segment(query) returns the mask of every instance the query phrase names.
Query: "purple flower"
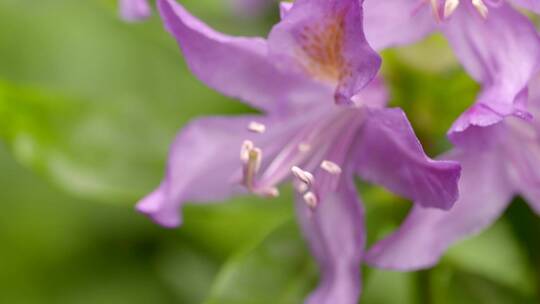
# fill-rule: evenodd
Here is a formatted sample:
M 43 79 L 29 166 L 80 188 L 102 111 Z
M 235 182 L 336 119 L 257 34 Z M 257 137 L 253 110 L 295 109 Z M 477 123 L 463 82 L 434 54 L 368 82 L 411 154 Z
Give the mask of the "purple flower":
M 540 176 L 536 168 L 540 162 L 539 123 L 531 121 L 532 113 L 540 113 L 540 82 L 532 79 L 538 74 L 540 58 L 540 40 L 532 23 L 524 16 L 515 10 L 505 1 L 445 1 L 444 5 L 439 1 L 426 2 L 419 5 L 413 0 L 378 1 L 366 0 L 366 33 L 368 40 L 379 49 L 411 42 L 424 36 L 436 28 L 446 35 L 458 58 L 472 77 L 482 84 L 482 89 L 475 104 L 458 118 L 448 134 L 456 147 L 441 159 L 459 161 L 462 165 L 462 178 L 459 185 L 460 197 L 453 208 L 446 213 L 416 205 L 403 225 L 394 233 L 374 246 L 368 253 L 366 259 L 372 265 L 385 268 L 404 270 L 413 270 L 433 266 L 448 247 L 458 240 L 480 231 L 491 224 L 504 210 L 515 195 L 520 194 L 527 198 L 534 209 L 540 213 Z M 537 1 L 513 1 L 538 12 L 540 7 Z M 527 109 L 529 96 L 533 96 L 531 106 Z M 532 84 L 533 92 L 529 95 L 528 86 Z
M 123 19 L 130 22 L 134 22 L 143 20 L 148 18 L 151 14 L 151 8 L 147 0 L 120 0 L 119 4 L 120 8 L 120 14 Z
M 505 116 L 514 116 L 530 119 L 530 115 L 525 109 L 527 85 L 536 74 L 540 65 L 540 40 L 532 23 L 523 15 L 514 9 L 505 0 L 448 0 L 444 1 L 438 0 L 423 1 L 411 0 L 365 0 L 365 17 L 366 34 L 369 43 L 379 50 L 396 45 L 410 43 L 421 38 L 437 29 L 444 33 L 462 64 L 471 76 L 483 86 L 476 103 L 455 122 L 450 131 L 450 136 L 455 136 L 473 126 L 489 126 L 501 121 Z M 515 3 L 540 12 L 540 1 L 522 0 Z
M 536 120 L 531 122 L 515 117 L 508 117 L 503 122 L 487 127 L 472 127 L 466 137 L 461 138 L 454 150 L 443 156 L 443 159 L 450 159 L 460 161 L 462 168 L 462 177 L 459 185 L 460 197 L 452 209 L 446 212 L 415 206 L 400 229 L 374 246 L 368 253 L 367 260 L 372 266 L 403 270 L 412 270 L 429 267 L 436 264 L 443 252 L 455 242 L 468 236 L 480 232 L 496 220 L 504 211 L 514 196 L 520 195 L 526 199 L 533 210 L 540 215 L 540 122 Z M 540 115 L 540 78 L 531 85 L 531 101 L 530 110 L 536 115 Z
M 258 195 L 272 197 L 280 195 L 276 185 L 291 179 L 297 192 L 296 207 L 298 216 L 313 253 L 320 265 L 322 274 L 320 285 L 306 302 L 313 304 L 338 303 L 343 304 L 356 303 L 360 292 L 360 264 L 364 256 L 365 238 L 363 210 L 356 193 L 353 176 L 358 175 L 368 181 L 380 184 L 397 193 L 412 199 L 422 206 L 449 209 L 457 197 L 457 182 L 460 170 L 459 165 L 451 161 L 433 161 L 426 156 L 402 110 L 384 108 L 387 96 L 383 83 L 374 77 L 378 70 L 380 59 L 368 46 L 363 36 L 361 2 L 354 0 L 298 0 L 293 8 L 283 11 L 284 19 L 274 27 L 268 39 L 226 36 L 213 30 L 195 18 L 173 0 L 158 0 L 158 7 L 167 28 L 177 40 L 192 72 L 206 84 L 228 96 L 238 98 L 261 110 L 265 114 L 234 117 L 209 117 L 195 120 L 181 131 L 171 148 L 166 175 L 160 186 L 137 205 L 137 209 L 162 225 L 172 228 L 181 224 L 180 210 L 185 202 L 221 201 L 232 195 L 249 192 Z M 349 106 L 335 106 L 336 100 Z

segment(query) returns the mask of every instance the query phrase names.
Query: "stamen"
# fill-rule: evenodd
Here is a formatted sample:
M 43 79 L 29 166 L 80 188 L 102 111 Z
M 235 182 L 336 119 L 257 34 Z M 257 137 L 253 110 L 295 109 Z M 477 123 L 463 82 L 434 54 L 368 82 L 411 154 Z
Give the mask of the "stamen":
M 291 168 L 291 172 L 302 182 L 308 186 L 310 186 L 313 184 L 314 180 L 314 176 L 310 172 L 303 170 L 300 168 L 296 166 L 294 166 Z
M 257 190 L 257 193 L 261 195 L 266 197 L 275 198 L 279 196 L 279 194 L 280 194 L 278 189 L 274 187 L 270 187 L 272 188 L 268 188 Z
M 310 145 L 306 143 L 300 143 L 298 146 L 298 150 L 303 153 L 308 152 L 311 150 L 311 145 Z
M 299 182 L 294 183 L 294 186 L 297 192 L 300 193 L 304 193 L 309 190 L 309 186 L 302 182 L 298 181 Z
M 318 199 L 316 195 L 313 192 L 309 191 L 310 192 L 306 192 L 303 196 L 303 198 L 305 202 L 308 206 L 309 207 L 313 209 L 317 207 L 318 203 Z
M 487 18 L 488 12 L 488 8 L 484 3 L 482 0 L 471 0 L 472 3 L 478 12 L 484 19 Z
M 265 132 L 266 131 L 266 127 L 264 124 L 253 121 L 248 125 L 248 130 L 252 132 L 261 134 Z
M 249 159 L 249 153 L 254 147 L 253 141 L 245 140 L 242 144 L 240 152 L 240 159 L 241 159 L 243 163 L 247 163 Z
M 323 170 L 324 170 L 331 174 L 337 175 L 341 173 L 342 171 L 341 167 L 337 164 L 333 162 L 327 160 L 323 160 L 320 166 Z
M 444 18 L 447 18 L 451 16 L 460 4 L 460 0 L 447 0 L 445 1 L 444 10 Z

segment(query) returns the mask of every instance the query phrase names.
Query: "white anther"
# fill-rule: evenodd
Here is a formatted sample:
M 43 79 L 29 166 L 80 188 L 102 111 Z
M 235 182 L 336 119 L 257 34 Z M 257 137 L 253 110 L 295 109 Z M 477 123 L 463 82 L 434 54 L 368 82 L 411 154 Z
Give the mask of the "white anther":
M 241 158 L 242 162 L 247 163 L 249 160 L 249 154 L 250 152 L 254 147 L 253 141 L 245 140 L 242 144 L 240 152 L 240 160 Z
M 306 143 L 300 143 L 298 146 L 298 150 L 303 153 L 308 152 L 311 150 L 311 145 L 310 145 Z
M 342 171 L 341 167 L 337 164 L 331 161 L 325 160 L 320 164 L 320 166 L 321 168 L 331 174 L 337 175 L 341 173 Z
M 309 190 L 309 186 L 304 183 L 299 181 L 300 182 L 294 183 L 294 186 L 297 192 L 300 193 L 304 193 Z
M 278 197 L 280 193 L 278 189 L 274 187 L 269 187 L 271 188 L 267 188 L 259 190 L 256 192 L 259 194 L 266 197 L 274 198 Z
M 313 210 L 316 206 L 317 207 L 318 202 L 318 198 L 317 197 L 313 192 L 309 191 L 310 192 L 306 192 L 303 196 L 303 198 L 308 207 L 312 208 Z
M 303 170 L 300 168 L 296 166 L 291 167 L 291 171 L 300 181 L 309 186 L 310 186 L 313 184 L 314 180 L 314 176 L 310 172 Z
M 484 18 L 487 18 L 488 12 L 488 8 L 484 3 L 482 0 L 471 0 L 471 1 L 473 5 L 481 16 Z
M 444 10 L 444 18 L 447 18 L 453 14 L 454 12 L 458 7 L 460 3 L 460 0 L 447 0 L 445 1 Z
M 250 122 L 248 126 L 248 130 L 255 133 L 260 133 L 260 134 L 265 132 L 266 131 L 266 127 L 264 124 L 257 122 L 254 121 Z

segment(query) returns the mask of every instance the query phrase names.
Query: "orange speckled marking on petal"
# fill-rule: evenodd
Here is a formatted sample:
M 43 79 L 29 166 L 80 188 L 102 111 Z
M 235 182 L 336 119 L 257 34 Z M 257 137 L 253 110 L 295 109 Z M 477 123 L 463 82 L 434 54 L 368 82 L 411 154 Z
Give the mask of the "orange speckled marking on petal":
M 299 55 L 303 60 L 306 71 L 315 78 L 333 82 L 337 82 L 351 74 L 351 70 L 346 61 L 343 55 L 344 44 L 345 40 L 345 12 L 339 12 L 319 23 L 315 23 L 304 26 L 298 36 L 300 47 Z

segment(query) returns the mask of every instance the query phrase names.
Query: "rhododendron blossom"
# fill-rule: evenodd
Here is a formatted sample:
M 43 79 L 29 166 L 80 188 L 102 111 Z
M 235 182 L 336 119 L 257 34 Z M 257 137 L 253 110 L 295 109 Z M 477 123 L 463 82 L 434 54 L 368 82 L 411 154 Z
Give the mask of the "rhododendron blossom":
M 166 175 L 159 187 L 138 204 L 136 208 L 163 226 L 174 227 L 181 224 L 180 209 L 185 202 L 205 202 L 222 200 L 234 194 L 248 193 L 271 198 L 279 195 L 278 185 L 290 179 L 295 187 L 297 215 L 313 253 L 321 268 L 320 286 L 307 298 L 307 303 L 357 303 L 360 292 L 360 265 L 364 257 L 365 237 L 364 216 L 354 183 L 354 176 L 379 184 L 426 207 L 449 209 L 457 198 L 457 182 L 460 172 L 459 164 L 451 161 L 433 161 L 426 156 L 402 110 L 386 108 L 387 95 L 383 83 L 376 76 L 381 61 L 366 42 L 362 30 L 362 15 L 361 0 L 298 0 L 290 10 L 282 10 L 283 19 L 272 30 L 268 39 L 229 36 L 216 32 L 191 15 L 175 0 L 158 0 L 158 6 L 167 29 L 176 39 L 192 72 L 207 85 L 228 96 L 235 97 L 261 110 L 265 114 L 234 117 L 208 117 L 192 121 L 179 134 L 171 148 Z
M 531 116 L 526 110 L 527 86 L 536 74 L 540 66 L 540 42 L 537 31 L 530 20 L 511 6 L 509 1 L 455 0 L 440 1 L 392 0 L 385 1 L 373 0 L 365 0 L 365 30 L 368 41 L 375 49 L 380 50 L 393 46 L 412 43 L 436 30 L 441 31 L 447 38 L 456 55 L 469 74 L 482 85 L 482 90 L 473 106 L 459 117 L 450 130 L 450 137 L 465 131 L 471 126 L 489 126 L 501 121 L 505 116 L 515 116 L 530 120 Z M 540 7 L 537 1 L 512 1 L 516 4 L 539 11 Z
M 373 266 L 403 270 L 412 270 L 433 266 L 448 247 L 457 241 L 489 226 L 504 210 L 516 194 L 523 195 L 535 210 L 540 211 L 538 190 L 540 179 L 536 169 L 540 160 L 538 136 L 538 121 L 533 114 L 538 112 L 539 94 L 529 94 L 529 86 L 538 91 L 537 75 L 540 68 L 540 39 L 534 26 L 530 20 L 510 5 L 515 4 L 539 12 L 540 1 L 503 1 L 461 0 L 434 1 L 397 0 L 389 1 L 365 0 L 366 32 L 369 41 L 378 49 L 414 42 L 437 28 L 446 36 L 457 57 L 470 75 L 483 86 L 475 103 L 456 120 L 448 134 L 455 148 L 440 159 L 459 161 L 463 167 L 463 176 L 460 182 L 460 198 L 452 210 L 444 213 L 416 206 L 400 229 L 374 246 L 366 257 Z M 409 245 L 412 240 L 416 246 Z

